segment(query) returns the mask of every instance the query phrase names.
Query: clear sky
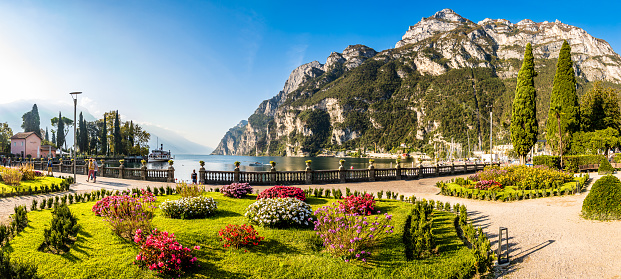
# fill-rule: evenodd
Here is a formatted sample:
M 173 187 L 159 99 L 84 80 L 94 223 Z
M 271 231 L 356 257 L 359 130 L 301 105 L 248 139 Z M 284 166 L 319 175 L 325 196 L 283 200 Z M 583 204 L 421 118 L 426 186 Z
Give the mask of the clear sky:
M 340 52 L 350 44 L 364 44 L 378 51 L 393 47 L 410 26 L 444 8 L 449 8 L 476 23 L 485 18 L 503 18 L 515 23 L 526 18 L 539 22 L 558 20 L 584 29 L 592 35 L 608 41 L 616 52 L 621 51 L 621 22 L 619 1 L 562 1 L 563 5 L 548 1 L 521 1 L 478 3 L 471 1 L 240 1 L 113 1 L 18 1 L 0 0 L 0 104 L 21 100 L 44 100 L 66 101 L 68 112 L 72 107 L 69 91 L 83 91 L 79 103 L 99 118 L 104 111 L 116 110 L 129 119 L 168 128 L 197 143 L 214 147 L 229 128 L 251 115 L 261 101 L 272 97 L 281 90 L 290 72 L 299 65 L 316 60 L 322 63 L 332 51 Z

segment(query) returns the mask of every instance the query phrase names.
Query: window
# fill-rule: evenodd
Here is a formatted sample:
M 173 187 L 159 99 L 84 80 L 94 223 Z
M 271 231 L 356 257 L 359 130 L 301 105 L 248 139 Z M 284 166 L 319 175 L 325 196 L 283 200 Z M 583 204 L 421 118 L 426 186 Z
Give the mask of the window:
M 25 145 L 24 144 L 24 142 L 21 142 L 21 146 Z

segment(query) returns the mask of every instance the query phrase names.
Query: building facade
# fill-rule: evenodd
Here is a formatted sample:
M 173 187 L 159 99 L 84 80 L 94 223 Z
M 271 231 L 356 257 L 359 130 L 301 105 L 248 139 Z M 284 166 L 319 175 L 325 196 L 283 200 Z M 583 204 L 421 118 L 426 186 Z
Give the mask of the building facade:
M 11 153 L 19 157 L 26 158 L 29 154 L 32 158 L 36 158 L 40 157 L 41 147 L 41 143 L 42 139 L 34 132 L 20 132 L 11 137 Z

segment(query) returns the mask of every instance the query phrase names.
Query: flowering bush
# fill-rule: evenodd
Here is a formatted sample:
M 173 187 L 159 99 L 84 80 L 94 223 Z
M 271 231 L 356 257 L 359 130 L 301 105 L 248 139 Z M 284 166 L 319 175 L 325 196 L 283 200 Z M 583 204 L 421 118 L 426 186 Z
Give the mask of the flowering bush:
M 305 192 L 300 188 L 291 186 L 274 186 L 263 191 L 257 196 L 257 200 L 261 199 L 272 198 L 285 198 L 289 197 L 296 198 L 304 202 L 306 198 Z
M 491 180 L 481 180 L 476 183 L 475 188 L 481 190 L 501 190 L 505 187 L 499 183 L 495 181 Z
M 383 219 L 378 216 L 373 217 L 361 216 L 350 214 L 335 203 L 330 206 L 325 206 L 314 212 L 317 219 L 314 223 L 316 234 L 322 238 L 324 246 L 330 254 L 336 257 L 344 258 L 346 262 L 353 260 L 359 260 L 366 262 L 367 257 L 371 255 L 368 249 L 372 249 L 379 241 L 385 235 L 393 232 L 393 228 L 390 224 L 392 216 L 385 213 Z
M 241 198 L 247 195 L 247 194 L 251 194 L 253 190 L 249 183 L 231 183 L 233 184 L 223 186 L 220 190 L 220 191 L 224 196 L 237 198 Z
M 0 175 L 1 179 L 5 184 L 13 186 L 17 186 L 20 185 L 23 176 L 21 172 L 17 169 L 11 168 L 0 167 Z
M 244 224 L 240 226 L 240 225 L 229 224 L 223 229 L 218 232 L 219 235 L 224 243 L 224 247 L 230 247 L 239 248 L 251 244 L 258 245 L 260 241 L 264 239 L 264 237 L 260 237 L 257 232 L 252 225 L 248 225 Z
M 201 218 L 212 215 L 217 208 L 216 202 L 210 197 L 191 197 L 183 198 L 176 200 L 168 200 L 161 203 L 160 208 L 164 214 L 166 216 L 170 218 L 191 219 L 192 218 Z
M 482 171 L 477 172 L 475 175 L 468 177 L 474 181 L 492 180 L 497 182 L 504 186 L 517 186 L 521 189 L 542 189 L 557 188 L 565 183 L 573 180 L 574 176 L 570 173 L 559 171 L 543 165 L 531 167 L 520 165 L 522 166 L 511 166 L 502 168 L 495 166 L 488 166 Z
M 281 227 L 303 225 L 309 225 L 307 220 L 312 214 L 312 209 L 307 203 L 295 198 L 269 198 L 258 200 L 249 206 L 246 211 L 245 216 L 249 219 L 251 223 L 257 224 L 262 226 Z
M 189 185 L 184 181 L 176 184 L 176 192 L 180 195 L 185 198 L 188 197 L 196 197 L 201 196 L 201 195 L 204 190 L 204 186 L 196 184 L 189 184 Z
M 343 201 L 338 201 L 340 208 L 349 214 L 360 215 L 371 215 L 374 210 L 374 206 L 376 202 L 373 196 L 369 194 L 365 194 L 364 196 L 357 196 L 351 195 L 343 199 Z
M 160 232 L 155 229 L 149 234 L 145 236 L 142 230 L 138 229 L 135 233 L 134 238 L 134 242 L 140 245 L 140 250 L 133 263 L 138 265 L 142 268 L 147 268 L 155 271 L 159 273 L 180 275 L 183 274 L 183 270 L 194 265 L 197 259 L 190 254 L 194 250 L 199 250 L 200 246 L 196 246 L 192 249 L 184 247 L 176 241 L 174 234 L 170 234 L 164 231 Z
M 140 196 L 136 194 L 128 195 L 123 195 L 107 196 L 100 200 L 93 206 L 92 211 L 98 216 L 102 216 L 111 226 L 114 232 L 118 235 L 125 238 L 130 239 L 137 229 L 150 229 L 151 225 L 150 221 L 153 216 L 153 212 L 156 206 L 153 204 L 156 199 L 153 194 L 142 190 Z

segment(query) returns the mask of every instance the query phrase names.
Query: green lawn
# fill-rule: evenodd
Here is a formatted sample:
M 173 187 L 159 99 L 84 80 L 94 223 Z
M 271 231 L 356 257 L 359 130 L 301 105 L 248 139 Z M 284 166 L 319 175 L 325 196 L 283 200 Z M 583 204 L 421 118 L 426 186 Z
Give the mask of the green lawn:
M 378 203 L 378 209 L 393 215 L 394 233 L 384 239 L 382 245 L 375 250 L 369 264 L 349 264 L 313 248 L 308 240 L 314 235 L 313 229 L 272 229 L 256 227 L 260 235 L 266 238 L 259 246 L 249 247 L 248 251 L 224 249 L 218 240 L 217 232 L 228 224 L 241 224 L 247 222 L 243 215 L 246 207 L 256 200 L 256 194 L 243 199 L 227 198 L 216 192 L 206 194 L 218 201 L 218 210 L 215 216 L 206 219 L 184 220 L 164 218 L 157 209 L 153 223 L 158 229 L 175 233 L 179 242 L 185 246 L 201 245 L 201 250 L 195 253 L 200 266 L 188 272 L 188 278 L 386 278 L 445 278 L 466 272 L 466 268 L 475 260 L 472 253 L 457 236 L 453 224 L 454 213 L 435 211 L 433 215 L 433 226 L 439 253 L 427 259 L 409 262 L 404 261 L 401 239 L 403 222 L 413 205 L 404 202 L 384 200 Z M 158 278 L 151 272 L 140 269 L 132 264 L 138 250 L 136 246 L 116 236 L 102 219 L 91 212 L 94 201 L 69 206 L 82 227 L 76 242 L 67 254 L 56 255 L 39 252 L 37 248 L 43 240 L 43 229 L 50 226 L 51 210 L 29 212 L 30 225 L 8 244 L 8 248 L 13 258 L 37 265 L 39 274 L 44 278 Z M 336 201 L 332 199 L 308 198 L 307 202 L 315 209 Z M 174 195 L 158 197 L 158 201 L 180 198 Z
M 13 186 L 7 185 L 0 181 L 0 192 L 9 193 L 15 191 L 19 189 L 23 191 L 23 190 L 27 190 L 31 186 L 34 192 L 34 187 L 40 187 L 47 185 L 48 187 L 54 184 L 58 185 L 62 182 L 62 178 L 50 177 L 41 177 L 33 180 L 22 180 L 19 186 Z
M 476 195 L 491 193 L 492 191 L 488 190 L 468 189 L 455 183 L 447 183 L 446 186 L 449 191 L 453 191 L 454 190 L 458 192 L 462 191 Z M 510 195 L 516 195 L 523 192 L 515 186 L 507 186 L 501 191 L 495 191 L 498 200 L 502 200 Z M 574 180 L 563 184 L 560 188 L 560 191 L 564 193 L 566 189 L 567 190 L 572 191 L 576 188 L 576 182 L 583 184 L 585 183 L 585 178 L 580 177 L 576 177 Z M 546 196 L 550 196 L 550 194 L 553 189 L 542 189 L 538 190 L 523 190 L 525 195 L 539 191 L 545 190 L 549 194 Z

